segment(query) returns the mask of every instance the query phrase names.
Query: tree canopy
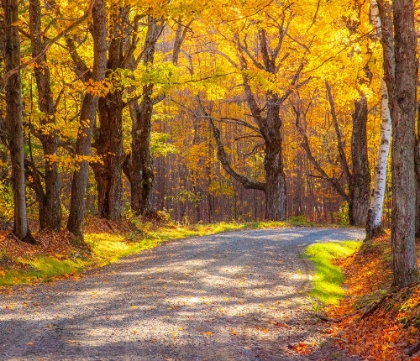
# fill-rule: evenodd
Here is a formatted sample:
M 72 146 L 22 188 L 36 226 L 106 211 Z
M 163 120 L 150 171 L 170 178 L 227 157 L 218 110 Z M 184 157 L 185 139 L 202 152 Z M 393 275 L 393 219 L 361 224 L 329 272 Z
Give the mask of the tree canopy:
M 162 210 L 181 222 L 212 222 L 218 220 L 284 219 L 296 216 L 320 222 L 343 223 L 380 229 L 382 221 L 389 227 L 392 212 L 395 250 L 399 249 L 398 240 L 414 245 L 416 198 L 420 199 L 418 151 L 415 122 L 417 107 L 416 28 L 414 3 L 408 0 L 336 1 L 283 1 L 263 0 L 241 1 L 210 0 L 205 2 L 187 0 L 137 1 L 93 0 L 86 4 L 66 1 L 2 0 L 0 27 L 0 91 L 0 139 L 1 179 L 0 216 L 4 222 L 14 220 L 14 234 L 22 240 L 33 241 L 28 220 L 37 220 L 40 228 L 58 230 L 64 225 L 76 236 L 83 239 L 83 221 L 87 212 L 112 220 L 119 220 L 128 214 L 149 215 Z M 386 113 L 397 125 L 393 132 L 393 183 L 386 174 L 388 156 L 378 157 L 379 144 L 389 144 L 390 127 L 384 132 Z M 409 229 L 408 235 L 400 234 L 400 229 Z M 408 281 L 398 279 L 396 283 L 401 285 Z M 410 42 L 401 33 L 410 34 Z

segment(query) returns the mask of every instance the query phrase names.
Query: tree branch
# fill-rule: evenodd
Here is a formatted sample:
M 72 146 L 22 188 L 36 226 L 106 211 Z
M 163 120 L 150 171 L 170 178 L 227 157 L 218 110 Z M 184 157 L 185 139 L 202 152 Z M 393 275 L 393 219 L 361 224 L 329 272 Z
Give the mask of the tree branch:
M 233 178 L 239 182 L 247 189 L 255 189 L 260 190 L 265 192 L 265 183 L 258 182 L 249 180 L 248 178 L 236 172 L 232 167 L 227 157 L 224 147 L 220 138 L 220 130 L 216 127 L 212 118 L 205 110 L 201 103 L 200 99 L 198 97 L 198 101 L 202 114 L 203 112 L 204 117 L 208 119 L 217 147 L 217 156 L 223 167 L 226 172 Z
M 334 126 L 337 138 L 337 146 L 339 154 L 339 159 L 344 172 L 345 172 L 348 181 L 350 182 L 352 175 L 350 171 L 344 149 L 341 135 L 336 114 L 334 101 L 329 83 L 325 81 L 327 91 L 327 95 L 330 106 L 331 113 Z

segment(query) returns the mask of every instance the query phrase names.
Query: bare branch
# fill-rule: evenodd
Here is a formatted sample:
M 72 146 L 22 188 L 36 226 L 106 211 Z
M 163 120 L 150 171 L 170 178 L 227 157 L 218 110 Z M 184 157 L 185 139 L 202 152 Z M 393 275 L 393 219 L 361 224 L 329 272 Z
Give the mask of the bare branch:
M 342 168 L 345 173 L 349 182 L 352 177 L 345 153 L 341 133 L 339 127 L 335 109 L 334 99 L 333 98 L 330 85 L 329 85 L 328 81 L 325 81 L 327 91 L 327 95 L 330 106 L 332 118 L 337 138 L 337 146 L 339 154 L 339 157 Z
M 212 118 L 205 110 L 201 103 L 200 99 L 198 98 L 198 102 L 201 110 L 205 118 L 209 119 L 209 123 L 212 130 L 213 136 L 216 142 L 217 148 L 217 156 L 223 167 L 226 172 L 233 178 L 239 182 L 247 189 L 255 189 L 260 190 L 265 192 L 265 183 L 254 181 L 249 180 L 248 178 L 236 172 L 232 167 L 228 159 L 222 142 L 220 138 L 220 130 L 216 127 Z
M 339 179 L 332 177 L 328 176 L 328 175 L 321 166 L 319 162 L 314 157 L 310 146 L 308 137 L 305 129 L 306 123 L 302 126 L 300 123 L 301 117 L 305 117 L 300 108 L 300 106 L 293 106 L 292 108 L 295 114 L 296 118 L 295 125 L 301 135 L 303 140 L 301 146 L 305 151 L 308 158 L 310 162 L 318 173 L 320 174 L 319 176 L 311 175 L 313 177 L 322 179 L 328 181 L 331 185 L 344 199 L 348 199 L 348 196 L 343 188 L 339 183 Z

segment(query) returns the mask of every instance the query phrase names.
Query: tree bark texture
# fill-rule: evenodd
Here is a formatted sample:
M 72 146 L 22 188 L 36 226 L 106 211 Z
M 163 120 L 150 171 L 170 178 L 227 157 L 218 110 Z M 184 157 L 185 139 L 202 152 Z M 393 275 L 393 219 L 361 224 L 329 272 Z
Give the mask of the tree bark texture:
M 392 121 L 390 111 L 388 104 L 389 100 L 387 87 L 385 81 L 381 78 L 381 118 L 382 120 L 380 134 L 380 142 L 377 160 L 374 172 L 374 178 L 373 191 L 370 208 L 371 212 L 368 221 L 369 225 L 366 228 L 368 240 L 382 231 L 382 222 L 383 204 L 385 195 L 387 175 L 387 170 L 392 128 Z
M 17 25 L 12 25 L 17 23 L 19 19 L 18 14 L 18 2 L 15 0 L 2 0 L 2 5 L 4 13 L 4 38 L 5 42 L 4 51 L 5 72 L 15 70 L 15 72 L 8 77 L 6 84 L 6 124 L 8 135 L 12 169 L 12 185 L 14 197 L 14 233 L 20 240 L 31 243 L 35 242 L 31 235 L 28 224 L 26 201 L 25 172 L 24 165 L 24 145 L 23 122 L 23 111 L 21 89 L 21 81 L 19 68 L 20 64 L 20 49 L 19 30 Z
M 286 179 L 284 171 L 284 165 L 282 151 L 282 123 L 279 115 L 280 107 L 280 101 L 278 95 L 267 92 L 267 109 L 266 126 L 260 128 L 265 140 L 265 157 L 264 161 L 265 175 L 266 205 L 266 218 L 270 220 L 284 220 L 286 217 Z
M 92 165 L 97 183 L 98 193 L 98 212 L 100 217 L 115 220 L 121 219 L 123 210 L 122 197 L 122 167 L 125 157 L 123 150 L 122 137 L 122 116 L 123 106 L 122 93 L 119 89 L 109 93 L 104 97 L 99 99 L 98 110 L 99 112 L 100 126 L 95 144 L 97 150 L 97 154 L 102 157 L 102 163 L 93 163 Z
M 417 38 L 414 23 L 414 5 L 412 0 L 394 0 L 393 4 L 394 18 L 395 60 L 395 92 L 393 101 L 392 160 L 392 192 L 393 196 L 391 238 L 393 261 L 392 259 L 394 277 L 393 285 L 399 288 L 407 286 L 419 280 L 415 244 L 415 196 L 414 145 L 416 102 L 417 70 L 416 48 Z
M 380 142 L 376 166 L 374 170 L 374 179 L 373 190 L 368 220 L 366 225 L 367 239 L 371 238 L 382 231 L 382 222 L 383 204 L 385 196 L 388 160 L 391 141 L 392 123 L 391 113 L 395 74 L 395 60 L 392 15 L 392 5 L 388 1 L 378 0 L 371 0 L 371 11 L 370 16 L 371 22 L 375 29 L 375 39 L 380 40 L 382 45 L 384 76 L 381 80 L 381 119 Z
M 40 122 L 41 127 L 48 129 L 49 125 L 52 125 L 48 132 L 37 132 L 36 135 L 41 142 L 45 157 L 45 192 L 41 184 L 38 184 L 37 189 L 41 192 L 37 192 L 37 196 L 39 204 L 39 220 L 41 229 L 49 228 L 53 230 L 59 230 L 61 226 L 61 204 L 60 200 L 61 186 L 57 162 L 52 162 L 50 157 L 56 155 L 58 147 L 58 139 L 57 132 L 54 127 L 56 122 L 55 115 L 56 112 L 52 93 L 49 68 L 46 62 L 45 45 L 42 39 L 41 22 L 41 8 L 39 0 L 30 0 L 29 6 L 30 22 L 30 31 L 32 51 L 32 56 L 37 59 L 34 69 L 38 93 L 38 106 L 43 115 Z M 38 172 L 35 168 L 34 172 Z
M 151 120 L 153 109 L 153 101 L 150 96 L 153 90 L 153 85 L 148 85 L 143 87 L 143 97 L 140 104 L 130 104 L 132 117 L 132 152 L 129 160 L 130 164 L 131 200 L 131 207 L 134 212 L 138 214 L 147 214 L 153 211 L 152 202 L 152 190 L 154 177 L 153 164 L 153 159 L 150 152 L 150 141 L 152 126 Z
M 351 143 L 352 167 L 352 174 L 349 183 L 349 198 L 351 202 L 349 205 L 350 210 L 349 215 L 351 225 L 365 226 L 367 218 L 369 206 L 370 186 L 371 177 L 369 169 L 366 128 L 368 115 L 367 100 L 365 96 L 361 95 L 360 99 L 354 102 L 355 108 L 352 117 L 352 123 L 353 125 Z
M 83 238 L 83 226 L 85 203 L 85 198 L 88 179 L 88 169 L 89 165 L 88 160 L 82 158 L 90 156 L 91 152 L 91 144 L 92 134 L 98 100 L 98 96 L 90 92 L 86 92 L 83 102 L 81 111 L 79 131 L 76 143 L 76 157 L 82 157 L 80 162 L 79 169 L 74 172 L 72 182 L 70 205 L 70 212 L 67 225 L 67 229 L 77 237 Z M 104 80 L 106 66 L 107 40 L 105 5 L 103 0 L 96 0 L 92 9 L 93 28 L 92 33 L 94 45 L 94 52 L 93 69 L 91 75 L 91 79 L 98 82 Z
M 122 7 L 112 18 L 109 31 L 110 41 L 107 64 L 107 70 L 110 81 L 114 81 L 114 88 L 109 91 L 105 96 L 100 98 L 98 105 L 99 121 L 100 125 L 95 131 L 95 140 L 94 145 L 98 154 L 102 159 L 102 163 L 92 163 L 98 190 L 98 212 L 100 217 L 115 220 L 121 219 L 123 210 L 122 193 L 122 167 L 126 156 L 123 150 L 123 133 L 122 124 L 123 118 L 122 114 L 125 104 L 123 100 L 123 90 L 119 81 L 118 69 L 126 68 L 125 61 L 128 57 L 130 34 L 127 30 L 129 7 Z

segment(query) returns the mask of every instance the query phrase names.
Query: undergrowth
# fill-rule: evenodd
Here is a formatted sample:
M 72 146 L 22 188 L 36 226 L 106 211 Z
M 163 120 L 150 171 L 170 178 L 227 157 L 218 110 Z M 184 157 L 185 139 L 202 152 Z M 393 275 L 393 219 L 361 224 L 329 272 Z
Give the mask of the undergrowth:
M 390 240 L 388 235 L 383 235 L 370 242 L 365 242 L 358 252 L 347 258 L 339 261 L 339 265 L 344 271 L 346 278 L 345 283 L 345 297 L 337 304 L 326 308 L 328 318 L 337 321 L 329 325 L 329 330 L 337 345 L 351 355 L 357 355 L 362 360 L 388 361 L 393 360 L 406 361 L 420 361 L 420 303 L 420 285 L 416 284 L 399 290 L 392 288 L 391 253 Z M 420 246 L 417 244 L 417 254 L 419 254 Z

